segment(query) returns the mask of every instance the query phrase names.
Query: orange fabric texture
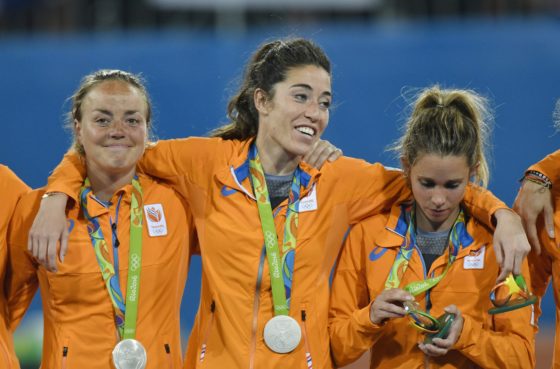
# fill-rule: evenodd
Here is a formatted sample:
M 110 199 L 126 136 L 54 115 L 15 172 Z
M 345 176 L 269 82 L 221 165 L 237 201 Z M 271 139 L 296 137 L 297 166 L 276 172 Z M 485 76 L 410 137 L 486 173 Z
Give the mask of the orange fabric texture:
M 201 298 L 199 308 L 189 340 L 185 368 L 308 368 L 306 352 L 308 348 L 314 368 L 332 368 L 327 327 L 330 272 L 341 247 L 343 238 L 349 226 L 368 216 L 389 208 L 395 200 L 410 196 L 400 172 L 386 169 L 381 165 L 344 157 L 326 165 L 319 171 L 302 163 L 301 167 L 307 175 L 301 197 L 307 198 L 309 207 L 300 211 L 290 313 L 307 333 L 306 337 L 292 353 L 282 355 L 271 352 L 263 342 L 263 327 L 273 314 L 268 266 L 263 257 L 263 239 L 259 216 L 248 176 L 247 154 L 250 141 L 227 141 L 215 138 L 189 138 L 176 140 L 162 141 L 146 152 L 141 163 L 142 170 L 169 183 L 188 200 L 193 212 L 198 235 L 203 267 Z M 83 168 L 74 155 L 67 155 L 61 166 L 54 172 L 49 181 L 49 191 L 62 191 L 75 198 Z M 474 203 L 473 208 L 486 208 L 490 213 L 505 206 L 494 198 L 481 196 L 485 200 Z M 281 243 L 287 200 L 276 208 L 275 224 Z
M 541 245 L 541 254 L 537 255 L 533 252 L 530 253 L 528 258 L 532 277 L 532 284 L 533 292 L 541 298 L 545 295 L 548 286 L 552 281 L 556 312 L 556 328 L 553 357 L 553 368 L 560 369 L 560 324 L 558 324 L 558 317 L 560 317 L 560 296 L 558 292 L 560 289 L 560 250 L 558 246 L 558 241 L 560 233 L 560 149 L 547 156 L 537 163 L 531 166 L 528 170 L 536 170 L 546 175 L 553 183 L 552 191 L 553 205 L 555 210 L 554 215 L 554 224 L 556 239 L 550 239 L 546 231 L 542 217 L 539 217 L 538 232 Z M 536 309 L 537 317 L 543 314 L 539 304 Z
M 29 187 L 22 181 L 6 166 L 0 164 L 0 263 L 0 280 L 4 281 L 6 274 L 8 242 L 7 239 L 10 232 L 9 229 L 10 220 L 19 199 L 22 195 L 29 191 Z M 20 368 L 19 363 L 14 350 L 12 336 L 8 329 L 6 323 L 8 315 L 8 307 L 5 297 L 4 284 L 0 282 L 0 312 L 3 318 L 0 321 L 0 367 L 5 368 Z
M 117 343 L 117 333 L 113 308 L 102 278 L 87 228 L 87 222 L 81 214 L 80 206 L 76 204 L 67 211 L 70 232 L 68 252 L 63 263 L 58 262 L 58 273 L 52 273 L 39 266 L 27 251 L 27 235 L 39 206 L 42 190 L 36 190 L 23 197 L 18 206 L 12 221 L 13 232 L 10 241 L 10 266 L 14 272 L 8 284 L 11 329 L 14 330 L 26 311 L 38 287 L 42 296 L 44 319 L 44 332 L 42 368 L 57 368 L 102 369 L 113 368 L 111 356 L 112 350 Z M 187 276 L 191 248 L 194 242 L 190 237 L 193 233 L 192 218 L 182 200 L 173 190 L 146 177 L 140 176 L 143 193 L 144 214 L 138 316 L 136 337 L 147 350 L 147 369 L 180 368 L 183 364 L 180 334 L 180 305 Z M 109 208 L 94 200 L 91 193 L 87 211 L 93 216 L 97 215 L 112 258 L 111 216 L 114 224 L 118 198 L 122 194 L 117 223 L 119 266 L 119 277 L 122 293 L 126 299 L 130 226 L 130 197 L 132 185 L 128 184 L 114 194 Z M 159 203 L 164 211 L 158 215 L 165 217 L 166 235 L 150 236 L 146 208 Z
M 552 368 L 560 369 L 560 324 L 558 324 L 558 317 L 560 317 L 560 297 L 558 292 L 560 289 L 560 250 L 558 241 L 560 232 L 560 149 L 542 159 L 528 169 L 532 170 L 536 170 L 548 176 L 553 183 L 552 194 L 554 213 L 554 227 L 556 239 L 551 239 L 547 234 L 542 217 L 539 217 L 539 222 L 537 227 L 541 246 L 541 254 L 537 255 L 533 252 L 530 253 L 528 258 L 532 277 L 532 284 L 533 292 L 541 298 L 545 295 L 548 285 L 552 282 L 553 287 L 557 322 L 556 328 Z M 541 317 L 542 311 L 539 304 L 537 307 L 537 317 Z
M 535 170 L 540 172 L 546 175 L 552 182 L 556 186 L 560 185 L 560 149 L 543 158 L 542 160 L 528 168 L 528 170 Z
M 371 368 L 534 368 L 534 328 L 531 324 L 532 308 L 527 307 L 510 312 L 492 316 L 486 312 L 492 306 L 489 297 L 499 272 L 492 246 L 492 236 L 486 228 L 471 218 L 467 225 L 467 231 L 474 240 L 472 244 L 461 249 L 445 277 L 431 290 L 416 297 L 422 309 L 426 309 L 428 298 L 431 304 L 430 314 L 437 317 L 443 314 L 446 306 L 455 304 L 464 316 L 464 325 L 459 339 L 452 350 L 438 358 L 428 358 L 417 346 L 425 337 L 410 324 L 408 317 L 392 319 L 381 325 L 373 324 L 370 319 L 370 307 L 375 299 L 384 289 L 387 278 L 403 241 L 403 236 L 394 231 L 401 209 L 396 205 L 389 214 L 374 216 L 356 225 L 349 234 L 339 260 L 333 282 L 329 323 L 333 356 L 336 363 L 342 366 L 356 360 L 365 352 L 371 349 Z M 415 249 L 400 284 L 400 289 L 411 282 L 424 279 L 424 275 L 435 276 L 440 275 L 448 263 L 448 250 L 435 260 L 429 271 L 425 269 L 420 253 Z M 484 252 L 483 264 L 475 264 L 481 269 L 465 269 L 466 258 Z M 528 276 L 528 267 L 526 261 L 523 266 L 524 276 Z

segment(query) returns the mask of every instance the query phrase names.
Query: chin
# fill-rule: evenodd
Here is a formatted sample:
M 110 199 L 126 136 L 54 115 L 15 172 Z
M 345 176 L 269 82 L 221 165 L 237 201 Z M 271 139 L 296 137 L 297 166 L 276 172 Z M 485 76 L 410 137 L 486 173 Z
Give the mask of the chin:
M 316 141 L 314 141 L 310 143 L 299 143 L 295 145 L 294 144 L 293 150 L 291 150 L 293 155 L 296 156 L 302 156 L 302 157 L 309 153 L 312 149 Z

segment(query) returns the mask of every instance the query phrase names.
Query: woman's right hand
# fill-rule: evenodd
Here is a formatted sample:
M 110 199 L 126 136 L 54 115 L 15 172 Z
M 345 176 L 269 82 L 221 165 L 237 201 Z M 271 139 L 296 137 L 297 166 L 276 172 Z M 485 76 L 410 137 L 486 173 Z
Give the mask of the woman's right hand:
M 376 297 L 370 308 L 370 319 L 373 324 L 381 325 L 388 319 L 402 317 L 406 315 L 406 312 L 402 304 L 407 301 L 414 301 L 414 297 L 409 293 L 401 289 L 392 288 L 384 291 Z
M 538 236 L 537 227 L 537 218 L 542 212 L 544 216 L 544 223 L 549 237 L 554 238 L 553 206 L 552 201 L 551 191 L 547 188 L 539 184 L 524 179 L 523 183 L 515 200 L 513 208 L 521 217 L 528 239 L 536 253 L 540 254 L 541 247 Z
M 38 262 L 51 272 L 57 272 L 57 267 L 56 260 L 58 243 L 60 242 L 60 261 L 62 262 L 67 251 L 68 241 L 68 230 L 65 210 L 68 198 L 68 196 L 62 193 L 55 193 L 43 198 L 38 212 L 29 233 L 28 242 L 28 251 L 35 257 Z

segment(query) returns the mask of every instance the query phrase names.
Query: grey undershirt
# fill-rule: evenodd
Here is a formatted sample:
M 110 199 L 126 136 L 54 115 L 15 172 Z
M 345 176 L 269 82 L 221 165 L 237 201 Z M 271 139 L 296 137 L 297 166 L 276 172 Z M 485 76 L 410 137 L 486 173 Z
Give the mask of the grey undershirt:
M 444 231 L 440 232 L 427 232 L 417 229 L 416 239 L 416 243 L 422 254 L 427 271 L 429 270 L 433 262 L 440 256 L 444 253 L 448 245 L 449 230 Z
M 276 208 L 281 202 L 288 198 L 291 185 L 293 178 L 292 174 L 285 176 L 280 176 L 265 174 L 265 177 L 270 199 L 272 209 Z

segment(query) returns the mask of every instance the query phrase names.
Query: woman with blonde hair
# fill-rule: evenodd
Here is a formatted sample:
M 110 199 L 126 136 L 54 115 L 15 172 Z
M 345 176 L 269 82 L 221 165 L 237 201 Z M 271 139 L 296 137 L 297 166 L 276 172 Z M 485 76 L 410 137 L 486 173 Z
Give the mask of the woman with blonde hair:
M 521 277 L 509 277 L 508 281 L 518 281 L 524 289 L 509 301 L 500 301 L 502 294 L 493 300 L 500 308 L 494 308 L 490 298 L 491 292 L 504 291 L 506 284 L 494 290 L 496 278 L 500 272 L 495 256 L 492 234 L 464 205 L 465 190 L 470 181 L 487 186 L 489 173 L 484 151 L 488 131 L 485 99 L 471 91 L 442 89 L 435 86 L 423 90 L 416 100 L 404 134 L 394 148 L 400 156 L 404 174 L 413 196 L 406 201 L 395 203 L 391 210 L 363 221 L 351 230 L 338 262 L 332 288 L 329 329 L 334 360 L 339 367 L 359 358 L 367 350 L 371 351 L 371 368 L 412 368 L 421 367 L 440 368 L 529 368 L 534 366 L 533 338 L 535 329 L 531 324 L 532 309 L 524 306 L 533 302 Z M 527 277 L 528 269 L 524 261 L 522 274 Z M 517 310 L 492 315 L 510 309 Z
M 194 228 L 190 211 L 180 196 L 168 187 L 145 175 L 137 173 L 136 166 L 146 147 L 152 124 L 150 99 L 140 76 L 120 70 L 100 70 L 84 77 L 73 97 L 68 122 L 72 130 L 79 160 L 85 165 L 85 177 L 80 187 L 78 197 L 64 213 L 68 220 L 69 250 L 57 273 L 52 273 L 40 265 L 27 249 L 27 235 L 45 192 L 44 188 L 32 191 L 22 198 L 13 216 L 9 241 L 9 262 L 10 272 L 7 282 L 7 293 L 10 328 L 14 331 L 27 310 L 38 288 L 41 292 L 44 320 L 42 368 L 120 369 L 129 368 L 177 368 L 183 364 L 180 330 L 180 304 L 187 277 L 191 251 L 194 244 Z

